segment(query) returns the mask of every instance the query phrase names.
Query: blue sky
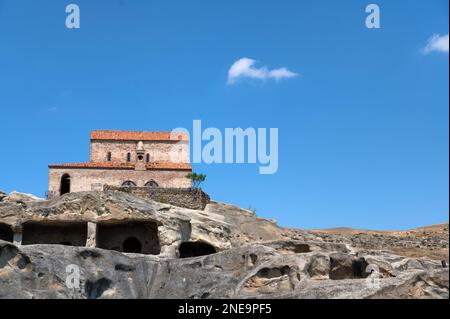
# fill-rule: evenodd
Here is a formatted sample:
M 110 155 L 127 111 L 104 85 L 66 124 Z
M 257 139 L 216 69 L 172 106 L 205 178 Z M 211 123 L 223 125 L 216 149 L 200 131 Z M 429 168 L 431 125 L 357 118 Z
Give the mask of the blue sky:
M 52 163 L 79 162 L 89 160 L 89 133 L 91 129 L 170 130 L 176 127 L 192 128 L 193 119 L 201 119 L 203 127 L 279 128 L 279 171 L 273 175 L 259 175 L 257 165 L 195 164 L 194 170 L 208 175 L 204 188 L 214 199 L 256 209 L 259 216 L 276 219 L 283 226 L 318 228 L 345 226 L 375 229 L 402 229 L 448 221 L 449 203 L 449 93 L 448 52 L 422 52 L 431 36 L 448 34 L 448 0 L 410 1 L 378 1 L 381 11 L 381 29 L 367 29 L 365 8 L 370 1 L 351 0 L 341 1 L 259 1 L 253 0 L 197 1 L 114 1 L 72 0 L 81 8 L 81 29 L 69 30 L 65 27 L 65 7 L 70 1 L 0 0 L 0 132 L 1 136 L 0 189 L 7 191 L 15 190 L 43 195 L 47 188 L 47 164 Z M 244 57 L 256 60 L 258 67 L 287 68 L 300 76 L 279 80 L 243 79 L 232 85 L 227 84 L 227 72 L 234 62 Z

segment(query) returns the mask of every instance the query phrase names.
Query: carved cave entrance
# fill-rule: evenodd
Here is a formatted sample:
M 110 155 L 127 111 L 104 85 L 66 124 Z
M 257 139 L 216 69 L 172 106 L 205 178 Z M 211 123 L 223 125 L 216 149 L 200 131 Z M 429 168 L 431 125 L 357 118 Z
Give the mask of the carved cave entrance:
M 87 238 L 87 222 L 69 222 L 49 224 L 30 222 L 23 225 L 23 232 L 22 245 L 40 244 L 55 244 L 71 246 L 85 246 Z
M 9 241 L 9 242 L 13 242 L 13 233 L 10 226 L 6 224 L 0 223 L 0 240 Z
M 151 254 L 155 255 L 159 254 L 161 250 L 158 235 L 157 223 L 152 222 L 142 221 L 133 221 L 129 222 L 121 222 L 101 223 L 97 225 L 97 247 L 112 250 L 129 253 L 134 253 Z
M 60 195 L 67 194 L 65 193 L 70 193 L 71 185 L 71 179 L 69 175 L 68 174 L 64 174 L 61 178 L 60 189 Z
M 212 254 L 216 253 L 216 249 L 211 245 L 206 243 L 198 242 L 184 242 L 180 245 L 179 250 L 179 254 L 180 258 L 185 258 L 201 256 Z
M 128 237 L 128 238 L 124 240 L 123 245 L 122 243 L 123 252 L 128 253 L 142 253 L 142 243 L 135 237 Z

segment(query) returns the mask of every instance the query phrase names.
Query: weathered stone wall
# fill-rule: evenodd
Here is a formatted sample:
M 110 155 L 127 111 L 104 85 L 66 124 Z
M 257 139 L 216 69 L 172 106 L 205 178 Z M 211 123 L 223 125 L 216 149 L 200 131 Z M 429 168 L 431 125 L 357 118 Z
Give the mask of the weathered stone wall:
M 108 185 L 104 185 L 104 190 L 123 191 L 145 199 L 150 199 L 158 202 L 170 204 L 175 206 L 198 210 L 204 210 L 206 206 L 210 201 L 210 196 L 199 189 L 185 188 L 162 188 L 154 187 L 156 188 L 148 187 L 120 187 Z
M 65 174 L 69 175 L 71 179 L 70 191 L 75 192 L 97 190 L 102 190 L 104 185 L 121 186 L 124 181 L 132 181 L 138 186 L 144 186 L 148 181 L 153 180 L 162 188 L 169 188 L 174 187 L 189 188 L 192 182 L 186 178 L 187 171 L 173 170 L 148 170 L 144 171 L 109 169 L 99 169 L 49 168 L 49 197 L 59 196 L 60 192 L 61 177 Z
M 123 163 L 127 162 L 127 154 L 131 152 L 131 162 L 136 162 L 136 152 L 137 142 L 131 141 L 92 141 L 90 148 L 90 160 L 93 162 L 106 162 L 108 153 L 111 152 L 112 162 L 119 162 Z M 143 142 L 145 154 L 149 154 L 150 158 L 150 162 L 158 162 L 162 163 L 169 162 L 174 162 L 170 155 L 171 151 L 176 150 L 177 156 L 181 156 L 180 161 L 187 163 L 189 162 L 189 145 L 187 141 L 173 142 L 175 141 L 163 141 L 159 142 L 145 141 Z
M 23 201 L 19 199 L 12 201 L 7 198 L 0 202 L 0 224 L 3 224 L 0 233 L 4 234 L 6 241 L 12 241 L 17 245 L 26 245 L 39 242 L 43 244 L 57 244 L 70 241 L 70 245 L 123 250 L 129 237 L 135 237 L 141 244 L 142 252 L 150 254 L 157 254 L 161 257 L 177 257 L 180 244 L 189 241 L 199 241 L 210 244 L 218 251 L 231 247 L 231 235 L 228 222 L 214 214 L 210 215 L 205 212 L 173 206 L 140 198 L 123 191 L 96 191 L 71 193 L 48 200 Z M 69 231 L 66 227 L 77 223 L 84 225 L 75 231 Z M 38 224 L 44 226 L 39 229 L 28 228 L 29 224 Z M 83 235 L 79 237 L 66 238 L 67 233 Z M 51 229 L 43 229 L 48 225 Z

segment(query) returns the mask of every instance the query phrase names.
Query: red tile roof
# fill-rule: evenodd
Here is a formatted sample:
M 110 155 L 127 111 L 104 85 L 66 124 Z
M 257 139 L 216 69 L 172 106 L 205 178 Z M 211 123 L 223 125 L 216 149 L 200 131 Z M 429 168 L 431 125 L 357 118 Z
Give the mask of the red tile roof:
M 105 130 L 100 130 L 96 131 L 91 131 L 91 140 L 104 140 L 127 141 L 182 141 L 188 141 L 189 139 L 188 135 L 184 133 L 160 132 L 138 131 L 127 131 Z
M 79 163 L 57 164 L 51 164 L 47 166 L 50 168 L 68 168 L 91 169 L 127 169 L 134 170 L 136 164 L 132 163 L 106 162 L 85 162 L 83 163 Z M 188 171 L 192 170 L 190 163 L 171 163 L 147 163 L 146 168 L 150 170 L 184 170 Z

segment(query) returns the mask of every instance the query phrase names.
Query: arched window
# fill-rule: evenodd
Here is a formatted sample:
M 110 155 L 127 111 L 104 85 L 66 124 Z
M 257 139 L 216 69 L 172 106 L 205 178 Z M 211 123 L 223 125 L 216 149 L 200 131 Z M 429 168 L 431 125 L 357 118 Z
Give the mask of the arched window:
M 69 175 L 67 174 L 63 174 L 61 178 L 60 189 L 60 195 L 67 194 L 65 193 L 70 193 L 71 183 L 71 179 Z
M 127 162 L 130 162 L 131 160 L 131 153 L 127 153 Z
M 146 156 L 146 162 L 149 163 L 150 161 L 150 154 L 147 153 Z
M 159 187 L 158 183 L 156 181 L 152 180 L 151 180 L 146 183 L 145 184 L 146 187 Z
M 132 181 L 128 180 L 122 183 L 122 187 L 133 187 L 137 186 L 136 183 L 135 183 Z
M 107 154 L 107 160 L 109 163 L 112 159 L 112 154 L 113 153 L 109 152 Z

